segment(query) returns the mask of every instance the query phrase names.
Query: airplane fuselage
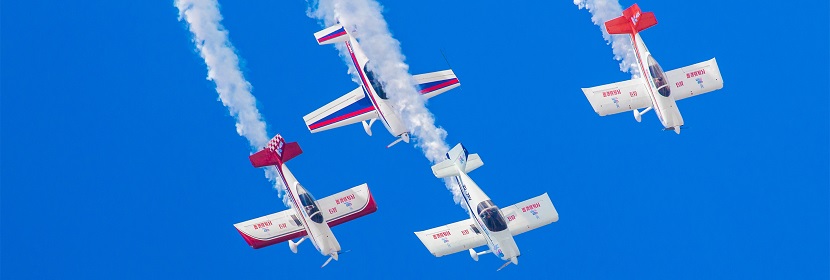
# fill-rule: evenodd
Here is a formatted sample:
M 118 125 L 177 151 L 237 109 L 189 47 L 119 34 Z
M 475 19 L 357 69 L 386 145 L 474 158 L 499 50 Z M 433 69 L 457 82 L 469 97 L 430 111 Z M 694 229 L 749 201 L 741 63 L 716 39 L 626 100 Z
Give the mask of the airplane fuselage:
M 350 36 L 346 44 L 349 51 L 351 60 L 358 74 L 364 92 L 371 101 L 378 113 L 380 119 L 386 128 L 393 136 L 400 137 L 408 132 L 400 117 L 393 106 L 389 101 L 385 93 L 379 94 L 377 90 L 384 91 L 371 72 L 366 66 L 369 60 L 360 47 L 356 39 Z M 378 83 L 375 85 L 372 83 Z
M 661 77 L 666 88 L 663 90 L 668 94 L 663 94 L 655 81 L 655 75 L 662 75 L 662 73 L 653 72 L 649 64 L 649 59 L 656 62 L 648 50 L 639 33 L 634 33 L 631 37 L 637 59 L 639 68 L 647 88 L 646 94 L 648 94 L 652 103 L 652 107 L 665 129 L 677 129 L 684 124 L 683 119 L 677 106 L 674 97 L 671 96 L 670 91 L 671 86 L 670 81 L 665 80 L 665 76 Z M 660 68 L 658 63 L 657 68 Z
M 455 177 L 456 181 L 461 189 L 465 202 L 466 202 L 471 219 L 475 221 L 476 225 L 483 233 L 487 240 L 488 246 L 491 252 L 502 260 L 513 260 L 521 254 L 510 230 L 506 227 L 506 223 L 500 211 L 495 211 L 500 217 L 501 222 L 505 222 L 504 226 L 501 230 L 491 231 L 492 226 L 492 220 L 485 220 L 479 213 L 478 205 L 491 200 L 468 175 L 459 169 L 459 176 Z M 488 221 L 491 226 L 488 228 Z
M 312 198 L 310 204 L 317 208 L 312 196 L 300 184 L 284 163 L 282 166 L 277 166 L 284 184 L 292 203 L 292 207 L 296 212 L 296 214 L 300 219 L 306 231 L 308 237 L 312 242 L 315 247 L 322 255 L 327 256 L 339 252 L 341 248 L 331 229 L 323 218 L 322 213 L 318 208 L 316 212 L 307 210 L 313 208 L 303 205 L 303 195 L 308 194 L 305 201 L 308 202 L 308 198 Z

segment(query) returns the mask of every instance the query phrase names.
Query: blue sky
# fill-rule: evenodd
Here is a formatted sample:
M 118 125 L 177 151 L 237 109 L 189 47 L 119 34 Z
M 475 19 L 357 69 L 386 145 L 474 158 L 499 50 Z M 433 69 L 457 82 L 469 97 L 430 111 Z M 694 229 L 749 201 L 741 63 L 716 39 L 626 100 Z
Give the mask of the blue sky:
M 234 131 L 234 122 L 220 102 L 188 32 L 171 1 L 3 2 L 0 11 L 0 200 L 0 277 L 9 279 L 80 278 L 182 278 L 389 277 L 448 278 L 490 275 L 503 262 L 488 254 L 475 264 L 465 252 L 435 259 L 412 233 L 466 218 L 418 149 L 410 146 L 383 147 L 393 139 L 377 126 L 369 138 L 358 125 L 311 135 L 300 118 L 354 88 L 345 65 L 331 46 L 317 46 L 312 34 L 322 28 L 306 15 L 305 1 L 221 1 L 224 21 L 271 134 L 281 133 L 288 141 L 298 141 L 306 153 L 292 160 L 292 171 L 317 198 L 366 182 L 378 200 L 379 212 L 332 229 L 348 254 L 322 270 L 318 268 L 325 259 L 306 243 L 295 256 L 284 243 L 255 251 L 247 246 L 231 224 L 285 209 L 261 171 L 250 167 L 248 142 Z M 650 50 L 666 71 L 716 57 L 726 84 L 722 90 L 678 102 L 687 126 L 681 135 L 663 131 L 652 112 L 637 124 L 629 114 L 598 117 L 579 88 L 626 80 L 586 10 L 579 10 L 571 1 L 511 4 L 503 1 L 382 1 L 391 31 L 400 42 L 413 74 L 446 69 L 440 50 L 446 53 L 463 86 L 436 98 L 428 104 L 451 144 L 461 141 L 486 163 L 470 175 L 498 205 L 507 206 L 547 191 L 559 212 L 561 221 L 515 238 L 523 254 L 519 265 L 502 270 L 497 276 L 555 278 L 753 278 L 827 279 L 829 275 L 828 187 L 830 183 L 828 3 L 820 1 L 788 11 L 780 6 L 704 0 L 692 4 L 672 1 L 637 2 L 644 11 L 654 11 L 660 24 L 641 33 Z

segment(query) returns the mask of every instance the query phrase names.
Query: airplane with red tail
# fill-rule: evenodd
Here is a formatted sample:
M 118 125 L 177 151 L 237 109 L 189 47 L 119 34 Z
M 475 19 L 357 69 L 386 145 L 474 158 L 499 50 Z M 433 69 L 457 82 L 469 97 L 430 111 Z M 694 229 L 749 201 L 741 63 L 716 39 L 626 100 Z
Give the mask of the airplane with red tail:
M 302 153 L 300 146 L 296 142 L 286 143 L 280 135 L 276 135 L 267 145 L 264 149 L 250 156 L 251 163 L 255 167 L 275 166 L 285 187 L 291 202 L 291 209 L 286 210 L 233 225 L 252 248 L 257 249 L 287 241 L 292 252 L 297 253 L 297 246 L 309 238 L 315 248 L 323 255 L 329 257 L 321 268 L 327 265 L 332 259 L 337 260 L 341 249 L 340 245 L 332 232 L 331 227 L 335 226 L 372 213 L 378 209 L 366 183 L 318 200 L 313 197 L 310 192 L 301 185 L 284 163 Z M 297 243 L 291 240 L 296 238 L 301 238 Z
M 642 78 L 582 89 L 594 110 L 601 116 L 609 115 L 633 110 L 635 120 L 640 123 L 642 114 L 654 109 L 655 113 L 666 130 L 672 130 L 679 134 L 684 121 L 677 106 L 676 101 L 723 88 L 723 81 L 715 58 L 702 62 L 665 72 L 650 53 L 639 33 L 644 30 L 658 23 L 653 12 L 642 12 L 636 3 L 623 11 L 623 15 L 604 23 L 609 34 L 630 34 Z

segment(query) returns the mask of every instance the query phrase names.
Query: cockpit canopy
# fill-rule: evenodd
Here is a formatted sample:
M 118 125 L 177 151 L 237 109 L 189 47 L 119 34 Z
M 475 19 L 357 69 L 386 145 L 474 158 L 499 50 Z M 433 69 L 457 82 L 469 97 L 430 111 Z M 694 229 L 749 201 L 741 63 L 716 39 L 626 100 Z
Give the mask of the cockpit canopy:
M 486 200 L 477 205 L 477 212 L 487 229 L 492 232 L 499 232 L 506 229 L 507 225 L 502 215 L 497 206 L 493 204 L 491 200 Z
M 369 63 L 367 63 L 364 67 L 364 72 L 369 80 L 370 83 L 372 87 L 380 98 L 385 100 L 389 98 L 388 97 L 384 90 L 382 85 L 380 81 L 376 79 L 375 74 L 370 70 L 369 69 Z
M 648 56 L 648 63 L 649 71 L 652 77 L 654 83 L 658 90 L 659 94 L 665 97 L 670 97 L 670 87 L 663 71 L 660 66 L 652 56 Z
M 323 222 L 323 216 L 319 209 L 319 207 L 317 206 L 315 198 L 300 185 L 298 183 L 297 187 L 298 195 L 302 209 L 309 218 L 315 223 L 319 224 Z

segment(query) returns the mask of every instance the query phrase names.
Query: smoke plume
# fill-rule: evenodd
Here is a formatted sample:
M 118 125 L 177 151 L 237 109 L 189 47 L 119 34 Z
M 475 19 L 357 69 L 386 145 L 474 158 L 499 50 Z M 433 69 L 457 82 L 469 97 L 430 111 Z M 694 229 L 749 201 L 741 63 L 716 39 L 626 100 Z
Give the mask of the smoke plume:
M 221 24 L 222 16 L 219 10 L 219 3 L 215 0 L 176 0 L 174 4 L 179 9 L 179 20 L 186 21 L 189 29 L 193 36 L 193 41 L 199 53 L 204 60 L 208 70 L 207 79 L 214 82 L 221 101 L 228 109 L 230 114 L 236 121 L 236 130 L 239 135 L 247 139 L 252 150 L 257 150 L 263 148 L 269 140 L 266 130 L 266 125 L 256 106 L 256 101 L 251 92 L 251 85 L 245 78 L 239 66 L 239 59 L 228 37 L 228 32 Z M 273 182 L 281 197 L 286 189 L 278 178 L 279 174 L 273 166 L 265 169 L 266 177 Z

